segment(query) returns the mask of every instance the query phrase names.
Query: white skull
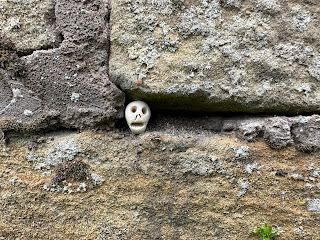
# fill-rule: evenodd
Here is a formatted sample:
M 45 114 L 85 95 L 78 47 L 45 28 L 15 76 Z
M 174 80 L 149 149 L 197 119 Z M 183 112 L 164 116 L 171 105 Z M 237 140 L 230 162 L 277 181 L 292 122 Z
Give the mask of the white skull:
M 151 111 L 149 107 L 145 102 L 141 101 L 134 101 L 127 105 L 126 109 L 125 110 L 125 117 L 128 125 L 131 130 L 134 134 L 138 134 L 143 133 L 146 129 L 149 120 L 151 116 Z

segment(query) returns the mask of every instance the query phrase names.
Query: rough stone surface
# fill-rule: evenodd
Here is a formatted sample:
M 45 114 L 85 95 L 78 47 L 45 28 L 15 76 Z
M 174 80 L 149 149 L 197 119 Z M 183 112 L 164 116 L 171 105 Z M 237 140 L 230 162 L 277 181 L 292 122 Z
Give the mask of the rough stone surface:
M 320 150 L 320 135 L 319 137 L 320 129 L 320 115 L 284 117 L 286 116 L 276 116 L 278 117 L 263 115 L 265 116 L 241 116 L 219 117 L 194 114 L 185 114 L 181 113 L 178 117 L 176 114 L 171 114 L 155 113 L 155 115 L 150 123 L 152 128 L 161 131 L 165 129 L 169 129 L 175 133 L 176 129 L 174 126 L 179 125 L 180 128 L 184 130 L 191 130 L 196 132 L 200 132 L 204 131 L 210 133 L 216 133 L 222 136 L 235 136 L 240 140 L 244 140 L 248 142 L 265 141 L 268 146 L 274 149 L 279 149 L 294 145 L 298 150 L 308 152 Z
M 320 6 L 317 1 L 261 0 L 257 1 L 249 0 L 205 0 L 201 1 L 177 0 L 146 1 L 128 0 L 113 0 L 112 6 L 111 22 L 112 26 L 110 72 L 113 81 L 133 99 L 146 101 L 152 108 L 217 111 L 290 113 L 295 114 L 305 112 L 319 112 L 320 100 L 320 47 L 318 39 L 320 19 Z
M 262 118 L 253 118 L 255 119 L 242 120 L 238 128 L 238 136 L 242 137 L 241 138 L 246 140 L 250 142 L 256 140 L 263 135 L 264 129 L 265 126 L 264 126 L 266 119 Z
M 18 52 L 25 54 L 36 50 L 52 48 L 58 45 L 61 41 L 61 36 L 56 28 L 55 15 L 55 0 L 0 0 L 0 31 L 4 33 L 11 41 L 15 43 Z
M 109 29 L 108 21 L 110 8 L 108 1 L 97 0 L 93 1 L 71 1 L 57 0 L 50 20 L 55 21 L 56 30 L 64 37 L 59 47 L 46 50 L 38 50 L 29 55 L 17 59 L 22 67 L 24 72 L 8 69 L 6 61 L 2 60 L 4 66 L 0 70 L 0 85 L 1 89 L 0 96 L 1 101 L 0 106 L 0 128 L 7 129 L 33 129 L 59 127 L 77 128 L 92 127 L 100 125 L 113 126 L 114 120 L 123 116 L 124 94 L 118 90 L 116 86 L 109 81 L 108 73 Z M 7 52 L 8 56 L 17 55 L 19 46 L 10 46 L 3 49 Z M 30 18 L 34 25 L 37 25 L 37 19 Z M 20 42 L 16 39 L 13 45 Z M 37 14 L 46 14 L 45 11 Z M 10 40 L 10 36 L 4 36 Z
M 294 138 L 295 146 L 300 150 L 307 152 L 315 151 L 320 149 L 320 116 L 318 115 L 314 115 L 312 116 L 306 117 L 302 117 L 297 123 L 293 125 L 292 132 L 294 136 Z
M 241 142 L 233 136 L 223 136 L 198 127 L 182 129 L 187 121 L 166 122 L 161 119 L 163 124 L 169 127 L 160 131 L 155 121 L 148 126 L 147 132 L 138 136 L 133 135 L 128 128 L 96 132 L 53 132 L 43 135 L 34 143 L 34 136 L 26 137 L 8 134 L 8 144 L 0 146 L 0 197 L 1 201 L 0 238 L 7 239 L 176 239 L 224 240 L 237 239 L 255 240 L 258 236 L 252 235 L 252 229 L 267 222 L 280 231 L 279 240 L 319 239 L 319 232 L 316 227 L 320 221 L 319 206 L 319 177 L 310 178 L 319 167 L 319 152 L 308 154 L 297 151 L 293 146 L 275 151 L 262 142 Z M 48 169 L 36 169 L 37 163 L 28 161 L 27 156 L 31 154 L 63 156 L 64 162 Z M 234 151 L 250 149 L 249 157 L 235 160 L 240 151 Z M 279 169 L 287 172 L 288 176 L 276 176 Z M 82 151 L 73 152 L 74 146 Z M 300 178 L 288 177 L 292 175 Z
M 34 163 L 35 165 L 35 169 L 49 169 L 52 167 L 50 166 L 55 166 L 60 163 L 66 162 L 72 160 L 76 155 L 82 151 L 82 150 L 77 147 L 73 140 L 69 140 L 71 141 L 63 141 L 54 149 L 46 156 L 44 157 L 38 154 L 32 153 L 28 154 L 26 158 L 29 161 Z
M 267 121 L 266 122 L 264 134 L 264 138 L 269 146 L 272 148 L 277 149 L 283 148 L 289 145 L 293 142 L 291 135 L 291 128 L 290 123 L 287 118 L 279 117 L 274 117 L 276 118 L 272 118 Z
M 228 115 L 209 114 L 208 111 L 275 112 L 283 113 L 319 112 L 320 46 L 318 41 L 319 11 L 319 0 L 144 0 L 113 0 L 113 27 L 111 69 L 112 80 L 128 93 L 129 98 L 144 100 L 152 107 L 152 115 L 145 134 L 132 135 L 123 117 L 124 94 L 108 79 L 109 37 L 109 0 L 6 0 L 0 1 L 0 239 L 122 239 L 173 239 L 225 240 L 236 239 L 256 240 L 251 230 L 267 222 L 280 232 L 278 240 L 319 240 L 320 200 L 320 116 Z M 156 111 L 156 108 L 207 111 L 196 113 L 177 111 Z M 31 133 L 10 131 L 11 130 L 46 130 Z M 58 127 L 82 129 L 75 131 L 63 129 L 47 131 Z M 102 125 L 114 126 L 113 130 L 101 129 Z M 93 127 L 100 131 L 82 130 L 86 127 Z

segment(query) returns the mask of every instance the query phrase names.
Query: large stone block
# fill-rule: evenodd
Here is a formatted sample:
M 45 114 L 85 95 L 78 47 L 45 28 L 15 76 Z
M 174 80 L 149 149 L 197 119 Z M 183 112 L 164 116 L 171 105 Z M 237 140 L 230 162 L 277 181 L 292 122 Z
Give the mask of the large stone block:
M 0 128 L 6 129 L 19 128 L 35 129 L 51 127 L 61 127 L 76 128 L 93 127 L 104 124 L 109 126 L 114 124 L 114 120 L 123 116 L 124 95 L 114 84 L 109 81 L 108 72 L 109 30 L 109 13 L 110 9 L 109 2 L 101 0 L 87 1 L 77 1 L 57 0 L 52 18 L 56 29 L 63 40 L 58 47 L 45 50 L 35 50 L 30 54 L 19 58 L 17 54 L 26 52 L 34 47 L 26 47 L 24 51 L 19 48 L 24 40 L 23 36 L 19 39 L 11 39 L 9 35 L 3 41 L 2 48 L 6 58 L 1 60 L 0 83 L 0 124 Z M 46 3 L 39 3 L 40 10 Z M 46 11 L 38 14 L 46 14 Z
M 0 145 L 0 196 L 1 202 L 0 239 L 41 239 L 152 240 L 158 239 L 173 240 L 233 240 L 237 239 L 256 240 L 260 238 L 252 234 L 252 230 L 266 222 L 282 233 L 275 240 L 318 240 L 320 215 L 320 151 L 309 154 L 302 153 L 293 148 L 275 150 L 271 149 L 263 142 L 244 142 L 231 136 L 210 134 L 202 118 L 159 118 L 148 126 L 148 131 L 135 138 L 128 128 L 105 132 L 85 131 L 79 132 L 57 131 L 38 136 L 8 135 L 8 145 Z M 283 121 L 275 118 L 273 126 L 282 126 Z M 316 118 L 312 117 L 308 122 L 313 125 Z
M 154 108 L 179 109 L 217 111 L 290 113 L 319 112 L 320 100 L 320 51 L 318 38 L 319 32 L 319 17 L 320 5 L 315 1 L 260 0 L 256 1 L 228 0 L 194 0 L 163 0 L 159 1 L 113 0 L 112 5 L 111 23 L 112 27 L 110 69 L 112 80 L 132 98 L 146 101 Z

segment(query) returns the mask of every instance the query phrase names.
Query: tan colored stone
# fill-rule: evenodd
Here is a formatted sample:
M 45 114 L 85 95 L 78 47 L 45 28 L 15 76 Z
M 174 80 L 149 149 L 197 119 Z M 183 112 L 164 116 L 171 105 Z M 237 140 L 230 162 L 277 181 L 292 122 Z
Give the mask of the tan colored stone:
M 74 133 L 70 132 L 50 133 L 44 136 L 46 143 L 40 143 L 32 150 L 27 149 L 33 138 L 17 136 L 10 136 L 10 144 L 0 150 L 0 195 L 1 203 L 0 236 L 6 239 L 43 239 L 47 238 L 64 239 L 211 239 L 258 239 L 250 233 L 254 227 L 261 226 L 265 221 L 280 230 L 279 240 L 319 239 L 318 231 L 315 227 L 320 219 L 320 215 L 316 212 L 319 195 L 317 186 L 319 179 L 311 181 L 308 177 L 319 165 L 319 153 L 305 154 L 290 148 L 282 150 L 272 150 L 265 143 L 259 142 L 254 143 L 236 142 L 234 138 L 223 137 L 215 135 L 176 129 L 176 133 L 168 131 L 150 131 L 136 137 L 128 131 L 120 132 L 90 132 Z M 44 189 L 44 185 L 50 186 L 52 176 L 42 175 L 49 170 L 35 170 L 35 164 L 25 159 L 31 153 L 36 153 L 45 157 L 54 151 L 57 157 L 64 148 L 57 147 L 62 141 L 72 141 L 83 151 L 76 156 L 90 166 L 89 171 L 104 178 L 104 183 L 77 192 L 77 188 L 83 181 L 69 179 L 61 185 L 72 185 L 73 194 L 67 191 L 53 192 Z M 250 148 L 249 159 L 238 162 L 234 160 L 236 149 L 246 145 Z M 274 175 L 281 168 L 290 174 L 298 174 L 304 177 L 305 181 L 295 180 L 289 177 Z M 247 165 L 253 163 L 257 165 L 249 171 Z M 305 186 L 306 182 L 310 184 L 311 188 Z M 198 171 L 205 169 L 209 171 Z

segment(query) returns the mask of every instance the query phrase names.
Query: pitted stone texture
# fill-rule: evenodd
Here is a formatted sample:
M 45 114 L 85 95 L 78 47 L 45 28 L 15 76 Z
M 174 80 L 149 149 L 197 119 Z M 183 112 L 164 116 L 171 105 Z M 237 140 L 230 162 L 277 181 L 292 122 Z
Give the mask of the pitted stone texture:
M 280 149 L 288 146 L 293 142 L 291 136 L 291 124 L 289 120 L 284 117 L 276 117 L 272 118 L 267 121 L 266 122 L 264 134 L 264 138 L 267 144 L 272 148 L 276 149 Z
M 94 127 L 100 125 L 112 126 L 115 120 L 123 116 L 124 100 L 124 94 L 108 79 L 108 53 L 109 47 L 108 43 L 109 31 L 108 21 L 110 8 L 107 1 L 76 1 L 58 0 L 56 4 L 55 13 L 58 29 L 64 37 L 64 40 L 58 48 L 35 51 L 30 55 L 21 58 L 25 70 L 23 76 L 13 77 L 13 74 L 1 74 L 1 83 L 5 91 L 0 93 L 0 98 L 5 100 L 0 106 L 0 127 L 4 129 L 19 128 L 35 129 L 51 127 L 62 127 L 75 128 Z
M 296 122 L 298 123 L 293 124 L 292 130 L 295 146 L 297 149 L 306 152 L 310 152 L 315 151 L 320 149 L 320 116 L 318 115 L 312 115 L 314 116 L 305 117 L 301 117 L 300 121 Z
M 110 5 L 108 0 L 80 1 L 72 1 L 75 3 L 69 3 L 70 1 L 63 0 L 61 1 L 57 1 L 55 14 L 57 19 L 56 20 L 58 29 L 61 31 L 65 39 L 71 40 L 77 43 L 92 41 L 98 44 L 102 47 L 106 48 L 105 45 L 109 45 L 108 39 L 109 41 L 110 30 L 108 21 L 109 19 L 109 15 Z
M 236 132 L 237 137 L 242 140 L 246 140 L 249 142 L 259 141 L 263 137 L 267 144 L 274 149 L 281 149 L 292 145 L 300 151 L 309 152 L 318 151 L 320 148 L 320 115 L 305 116 L 288 117 L 258 117 L 252 118 L 252 117 L 240 119 L 232 119 L 222 120 L 226 125 L 233 121 L 233 125 L 238 125 L 237 129 L 233 128 Z
M 252 119 L 244 120 L 240 122 L 238 129 L 238 136 L 239 136 L 243 139 L 247 140 L 247 141 L 251 142 L 256 140 L 263 135 L 264 131 L 264 127 L 266 119 L 262 118 L 254 118 Z
M 314 2 L 299 0 L 293 2 L 286 0 L 261 0 L 257 1 L 229 0 L 180 1 L 168 0 L 157 1 L 113 0 L 111 19 L 112 26 L 110 70 L 112 80 L 133 99 L 146 101 L 151 108 L 216 111 L 287 113 L 318 112 L 320 104 L 320 56 L 318 39 L 320 19 L 320 5 Z
M 6 34 L 16 46 L 18 51 L 25 53 L 38 49 L 51 48 L 58 45 L 61 40 L 59 33 L 56 29 L 55 20 L 55 0 L 0 0 L 0 30 Z

